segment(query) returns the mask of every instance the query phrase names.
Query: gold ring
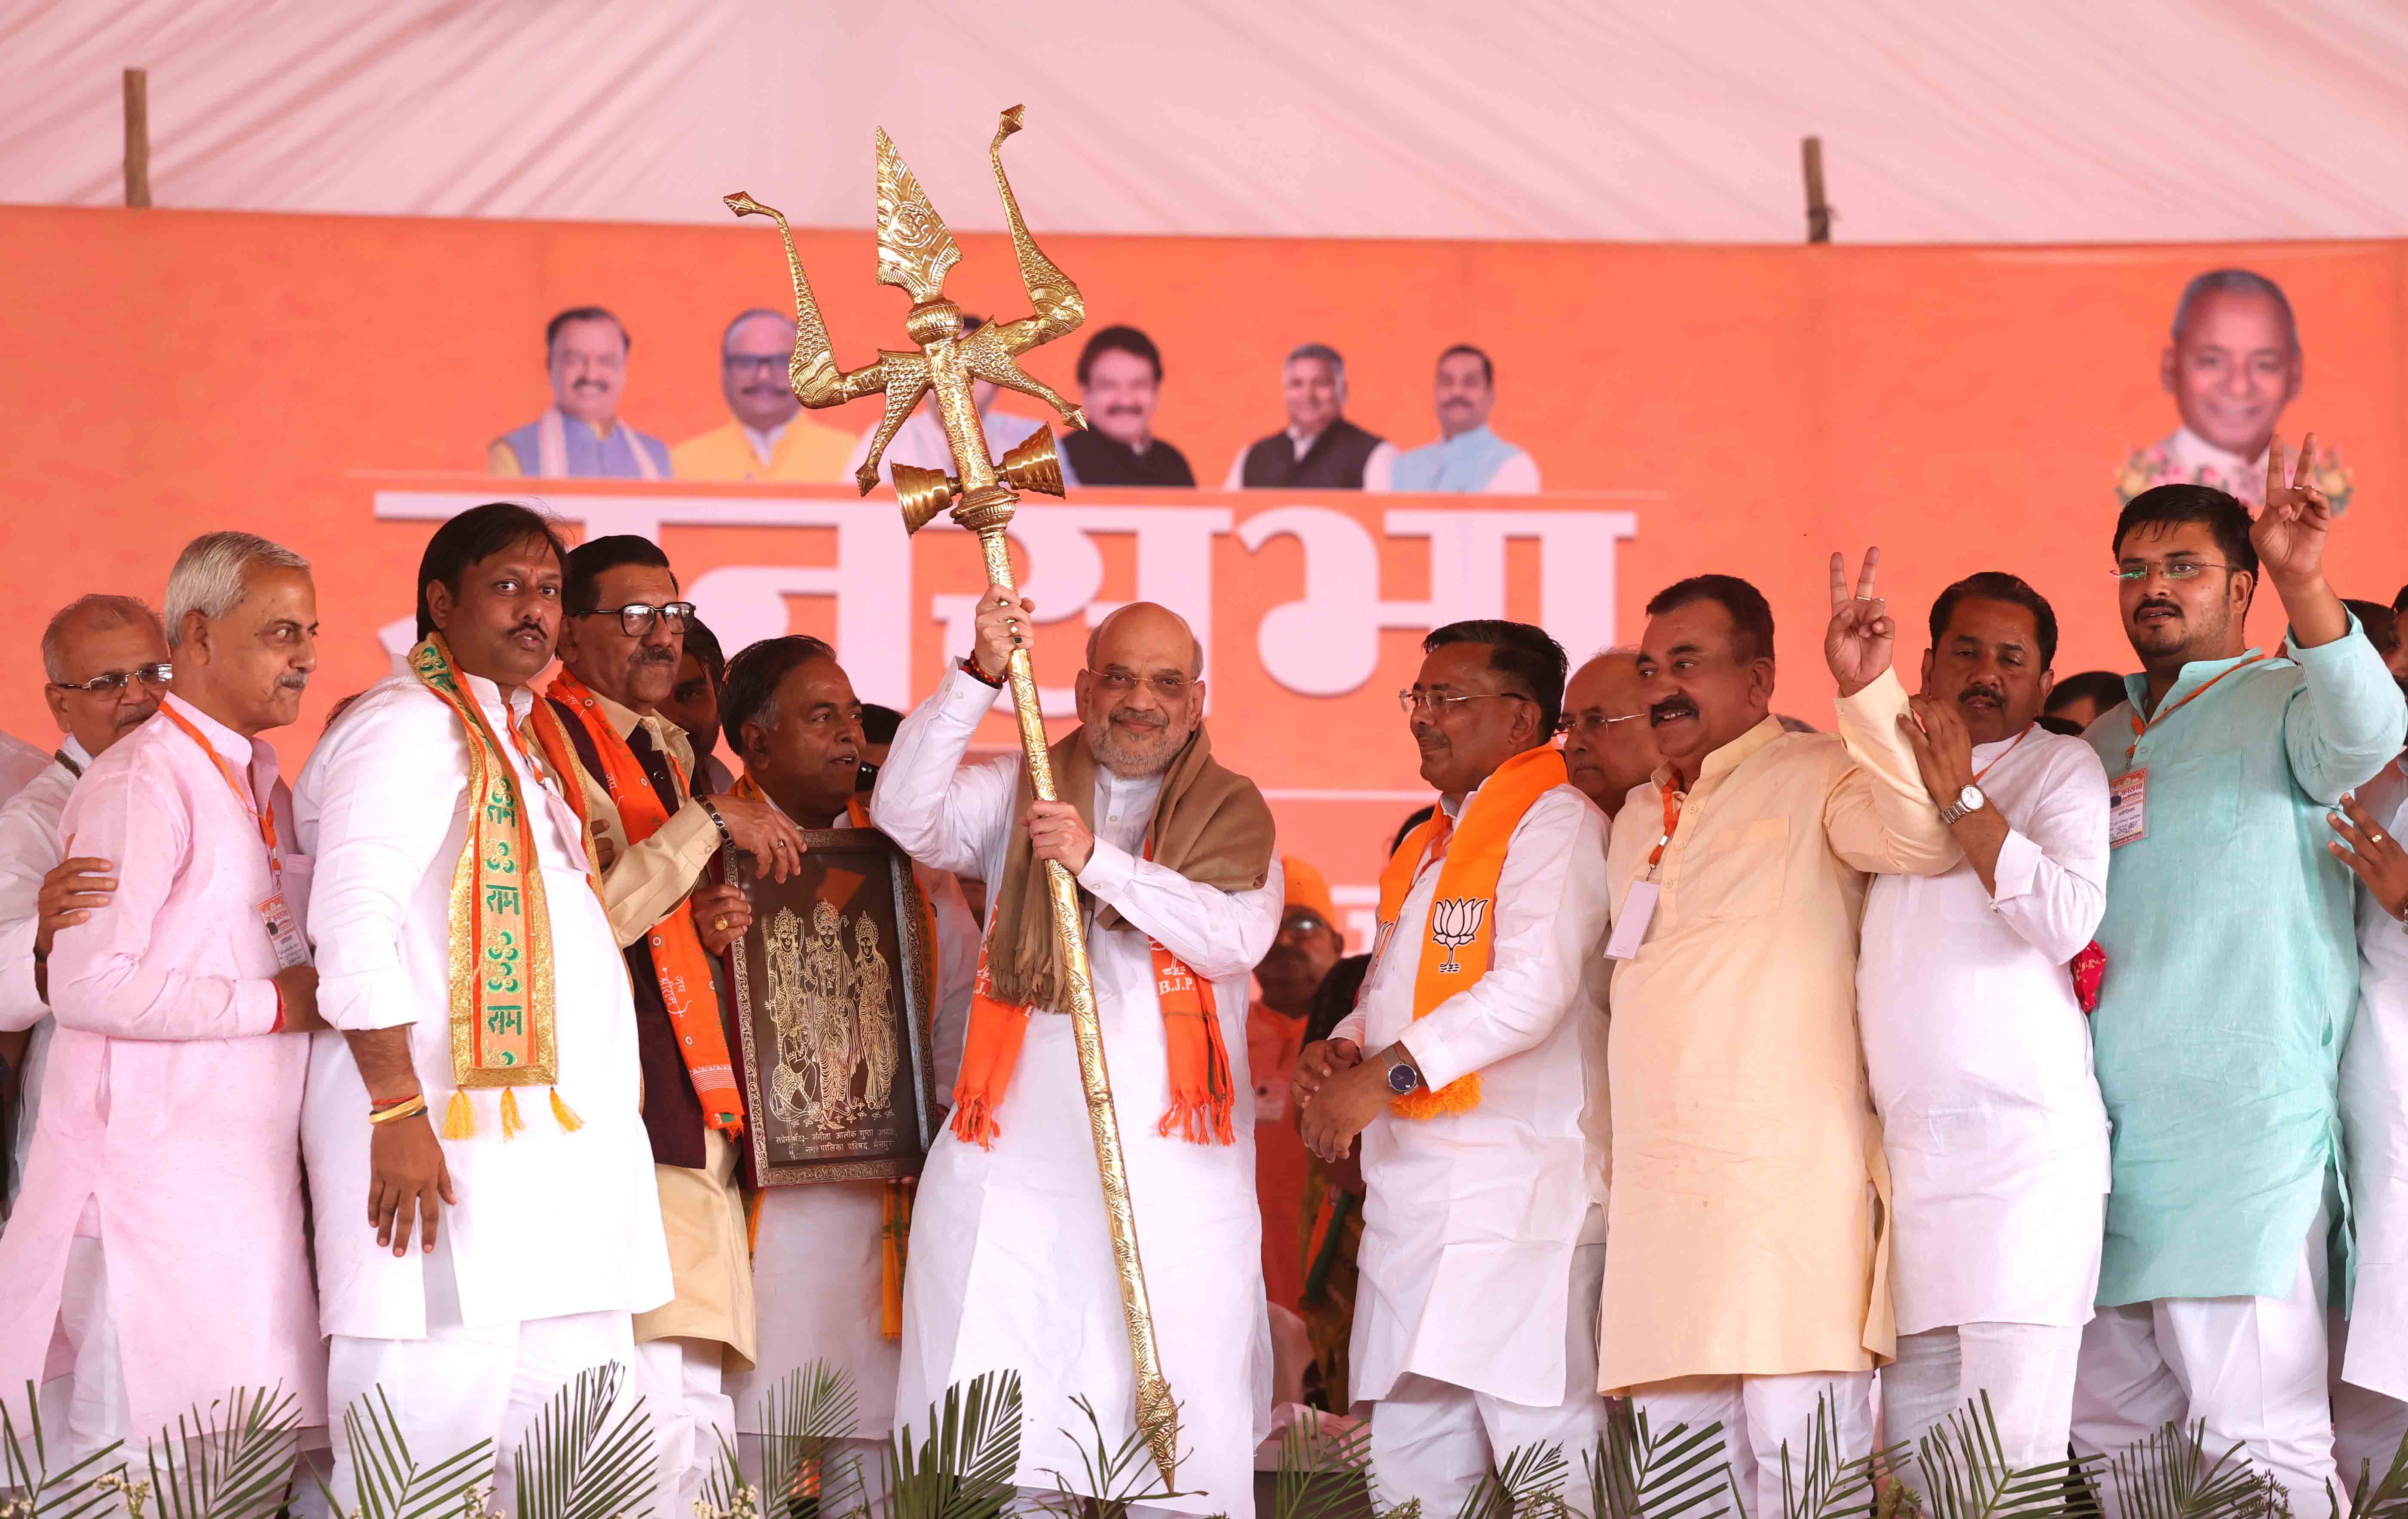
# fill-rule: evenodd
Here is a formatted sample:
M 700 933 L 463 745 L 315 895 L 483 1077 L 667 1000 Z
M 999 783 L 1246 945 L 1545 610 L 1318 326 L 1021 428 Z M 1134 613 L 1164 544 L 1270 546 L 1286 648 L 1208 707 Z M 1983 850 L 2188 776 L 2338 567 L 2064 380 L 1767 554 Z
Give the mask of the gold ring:
M 2379 832 L 2372 832 L 2369 836 L 2370 841 L 2376 844 L 2385 843 L 2385 836 Z
M 728 926 L 728 920 L 724 914 L 721 914 L 714 919 L 714 932 L 724 932 Z

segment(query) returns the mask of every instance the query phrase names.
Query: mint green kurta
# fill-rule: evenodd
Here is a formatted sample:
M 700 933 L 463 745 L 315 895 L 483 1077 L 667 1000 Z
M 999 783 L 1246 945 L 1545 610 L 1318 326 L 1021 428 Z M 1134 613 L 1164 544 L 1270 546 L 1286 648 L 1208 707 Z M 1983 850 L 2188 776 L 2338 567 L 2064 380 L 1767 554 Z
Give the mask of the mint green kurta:
M 2401 752 L 2408 715 L 2401 691 L 2354 621 L 2345 638 L 2235 669 L 2242 659 L 2188 663 L 2158 709 L 2167 713 L 2126 756 L 2145 677 L 2127 677 L 2130 701 L 2103 714 L 2086 734 L 2112 778 L 2146 767 L 2146 837 L 2112 850 L 2105 917 L 2098 936 L 2109 962 L 2093 1024 L 2099 1082 L 2113 1124 L 2113 1175 L 2098 1300 L 2102 1307 L 2158 1299 L 2286 1294 L 2324 1188 L 2340 1157 L 2337 1068 L 2355 1007 L 2356 964 L 2352 874 L 2328 853 L 2328 809 Z

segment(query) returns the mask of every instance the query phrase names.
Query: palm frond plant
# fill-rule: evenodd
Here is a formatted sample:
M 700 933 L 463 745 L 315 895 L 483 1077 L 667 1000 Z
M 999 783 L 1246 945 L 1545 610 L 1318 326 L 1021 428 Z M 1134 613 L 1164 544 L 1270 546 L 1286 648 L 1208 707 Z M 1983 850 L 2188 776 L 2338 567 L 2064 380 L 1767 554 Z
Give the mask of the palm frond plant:
M 343 1411 L 343 1437 L 354 1488 L 353 1506 L 347 1512 L 330 1487 L 313 1472 L 330 1512 L 354 1519 L 427 1519 L 460 1508 L 467 1496 L 490 1481 L 494 1464 L 494 1445 L 489 1439 L 425 1466 L 410 1451 L 385 1393 L 378 1386 Z
M 1568 1512 L 1562 1498 L 1570 1467 L 1559 1442 L 1543 1442 L 1519 1447 L 1509 1453 L 1504 1461 L 1485 1474 L 1458 1510 L 1458 1519 L 1558 1519 Z
M 2361 1461 L 2359 1470 L 2350 1489 L 2348 1512 L 2353 1519 L 2408 1519 L 2408 1437 L 2404 1437 L 2382 1477 L 2374 1479 L 2368 1463 Z M 2332 1497 L 2337 1500 L 2341 1493 L 2338 1481 Z M 2341 1512 L 2336 1501 L 2333 1509 L 2336 1519 Z
M 2008 1462 L 1985 1390 L 1926 1433 L 1916 1448 L 1917 1491 L 1929 1519 L 2034 1519 L 2064 1511 L 2072 1483 L 2086 1476 L 2096 1458 L 2060 1460 L 2020 1469 Z
M 114 1441 L 54 1471 L 39 1412 L 36 1383 L 29 1380 L 25 1384 L 28 1429 L 20 1433 L 4 1401 L 0 1401 L 0 1494 L 9 1495 L 0 1507 L 12 1519 L 98 1519 L 114 1502 L 114 1489 L 101 1486 L 97 1479 L 116 1469 L 123 1441 Z
M 528 1428 L 512 1458 L 517 1519 L 619 1519 L 649 1513 L 656 1478 L 657 1455 L 639 1395 L 623 1398 L 628 1370 L 615 1361 L 583 1370 L 553 1395 Z
M 1074 1396 L 1072 1402 L 1090 1426 L 1084 1440 L 1067 1429 L 1060 1432 L 1079 1446 L 1084 1484 L 1074 1488 L 1060 1470 L 1047 1470 L 1057 1490 L 1038 1499 L 1039 1511 L 1067 1519 L 1125 1519 L 1130 1505 L 1189 1496 L 1160 1481 L 1141 1429 L 1135 1429 L 1116 1445 L 1107 1440 L 1093 1406 L 1083 1396 Z
M 299 1402 L 296 1395 L 263 1388 L 233 1389 L 224 1401 L 207 1412 L 195 1407 L 150 1443 L 149 1473 L 158 1498 L 160 1519 L 268 1519 L 286 1503 L 298 1454 Z
M 1807 1452 L 1797 1465 L 1785 1440 L 1781 1451 L 1784 1519 L 1840 1519 L 1851 1513 L 1870 1513 L 1874 1506 L 1876 1470 L 1893 1469 L 1905 1453 L 1903 1445 L 1885 1448 L 1853 1458 L 1842 1457 L 1834 1415 L 1833 1388 L 1819 1394 Z
M 927 1413 L 928 1438 L 915 1444 L 910 1427 L 896 1430 L 890 1442 L 892 1479 L 886 1519 L 1003 1519 L 1015 1496 L 1012 1479 L 1020 1461 L 1025 1402 L 1018 1372 L 995 1370 L 950 1387 Z
M 835 1451 L 836 1443 L 853 1437 L 858 1426 L 858 1391 L 846 1372 L 822 1360 L 794 1370 L 768 1390 L 760 1404 L 759 1470 L 747 1483 L 735 1452 L 722 1437 L 720 1456 L 700 1498 L 710 1519 L 846 1519 L 869 1514 L 871 1505 L 860 1458 Z
M 1744 1511 L 1736 1492 L 1719 1420 L 1696 1429 L 1677 1422 L 1658 1435 L 1652 1427 L 1644 1410 L 1619 1398 L 1609 1405 L 1605 1431 L 1583 1457 L 1590 1496 L 1589 1512 L 1599 1519 L 1720 1519 L 1723 1514 Z
M 2207 1453 L 2204 1420 L 2186 1426 L 2174 1420 L 2113 1457 L 2107 1469 L 2120 1519 L 2264 1519 L 2276 1497 L 2266 1479 L 2252 1469 L 2237 1442 L 2213 1459 Z
M 1369 1471 L 1369 1426 L 1367 1422 L 1331 1429 L 1320 1419 L 1306 1417 L 1290 1422 L 1283 1435 L 1274 1488 L 1274 1506 L 1268 1519 L 1336 1519 L 1368 1512 Z

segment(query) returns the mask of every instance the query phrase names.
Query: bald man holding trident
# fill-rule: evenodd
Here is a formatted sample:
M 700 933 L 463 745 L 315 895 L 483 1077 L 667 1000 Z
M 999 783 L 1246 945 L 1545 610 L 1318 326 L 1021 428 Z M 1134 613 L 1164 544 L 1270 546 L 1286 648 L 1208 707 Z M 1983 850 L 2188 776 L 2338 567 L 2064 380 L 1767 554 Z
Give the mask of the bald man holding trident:
M 1076 878 L 1087 923 L 1094 996 L 1123 1125 L 1126 1173 L 1165 1371 L 1180 1396 L 1180 1495 L 1157 1499 L 1160 1512 L 1225 1512 L 1252 1492 L 1252 1451 L 1268 1430 L 1270 1359 L 1261 1267 L 1245 1032 L 1251 970 L 1272 944 L 1283 906 L 1269 810 L 1253 783 L 1218 765 L 1203 724 L 1202 647 L 1185 623 L 1162 606 L 1137 602 L 1096 627 L 1075 683 L 1081 726 L 1051 747 L 1059 802 L 1036 801 L 1018 754 L 965 767 L 963 758 L 1016 649 L 1031 649 L 1030 602 L 993 585 L 978 606 L 975 649 L 898 730 L 871 804 L 872 822 L 924 865 L 987 881 L 993 904 L 951 1123 L 929 1155 L 917 1195 L 907 1278 L 897 1420 L 925 1438 L 926 1411 L 949 1385 L 995 1369 L 1022 1375 L 1027 1416 L 1017 1483 L 1048 1493 L 1085 1469 L 1068 1431 L 1084 1426 L 1069 1399 L 1086 1396 L 1114 1444 L 1136 1429 L 1135 1393 L 1121 1294 L 1047 900 L 1046 863 L 1057 862 Z

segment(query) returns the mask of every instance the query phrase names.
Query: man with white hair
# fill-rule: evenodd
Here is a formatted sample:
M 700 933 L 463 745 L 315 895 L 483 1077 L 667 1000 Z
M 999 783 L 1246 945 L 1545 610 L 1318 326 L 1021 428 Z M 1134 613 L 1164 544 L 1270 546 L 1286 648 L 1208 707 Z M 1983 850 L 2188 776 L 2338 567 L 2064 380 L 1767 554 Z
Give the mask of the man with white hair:
M 157 614 L 135 597 L 87 595 L 52 616 L 39 644 L 46 674 L 45 697 L 63 738 L 53 757 L 29 785 L 0 806 L 0 1087 L 13 1081 L 17 1091 L 0 1215 L 20 1193 L 38 1108 L 40 1082 L 52 1028 L 47 1001 L 46 963 L 57 928 L 83 921 L 113 888 L 110 861 L 88 856 L 64 861 L 59 822 L 74 784 L 95 756 L 155 714 L 171 673 L 164 628 Z
M 754 308 L 737 316 L 723 335 L 721 385 L 732 415 L 728 423 L 670 448 L 673 475 L 681 480 L 834 482 L 843 478 L 845 460 L 854 441 L 851 434 L 804 416 L 789 381 L 789 365 L 796 336 L 796 322 L 782 312 Z
M 1387 490 L 1398 451 L 1394 445 L 1352 423 L 1341 414 L 1347 395 L 1344 359 L 1335 349 L 1317 342 L 1295 348 L 1283 365 L 1283 388 L 1289 426 L 1249 446 L 1232 464 L 1225 482 L 1226 489 L 1256 488 Z
M 1118 1281 L 1064 994 L 1045 870 L 1054 862 L 1075 876 L 1085 905 L 1094 999 L 1111 1075 L 1162 1366 L 1180 1406 L 1179 1496 L 1159 1500 L 1172 1512 L 1227 1512 L 1252 1493 L 1254 1449 L 1268 1428 L 1270 1369 L 1245 1043 L 1250 973 L 1272 944 L 1284 901 L 1268 808 L 1252 782 L 1215 763 L 1202 723 L 1201 646 L 1180 617 L 1150 602 L 1123 607 L 1096 628 L 1075 684 L 1082 725 L 1051 750 L 1059 801 L 1035 801 L 1020 756 L 962 763 L 1015 650 L 1027 648 L 1029 602 L 995 586 L 978 603 L 975 651 L 898 729 L 871 803 L 871 821 L 923 864 L 989 882 L 992 906 L 950 1125 L 928 1156 L 917 1194 L 905 1294 L 897 1421 L 925 1438 L 929 1405 L 950 1385 L 993 1370 L 1019 1372 L 1029 1421 L 1015 1483 L 1047 1492 L 1083 1470 L 1074 1395 L 1091 1398 L 1108 1445 L 1135 1430 L 1134 1381 Z
M 315 594 L 306 560 L 251 534 L 212 532 L 188 544 L 169 575 L 165 607 L 175 683 L 157 714 L 96 757 L 73 790 L 59 827 L 75 847 L 115 865 L 115 893 L 55 936 L 45 970 L 55 1028 L 23 1201 L 0 1245 L 0 1397 L 16 1401 L 54 1365 L 72 1365 L 64 1444 L 70 1459 L 223 1403 L 230 1387 L 280 1387 L 296 1397 L 301 1426 L 325 1424 L 322 1351 L 304 1242 L 299 1126 L 309 1033 L 322 1027 L 301 915 L 307 871 L 293 858 L 291 801 L 262 732 L 293 723 L 317 656 Z

